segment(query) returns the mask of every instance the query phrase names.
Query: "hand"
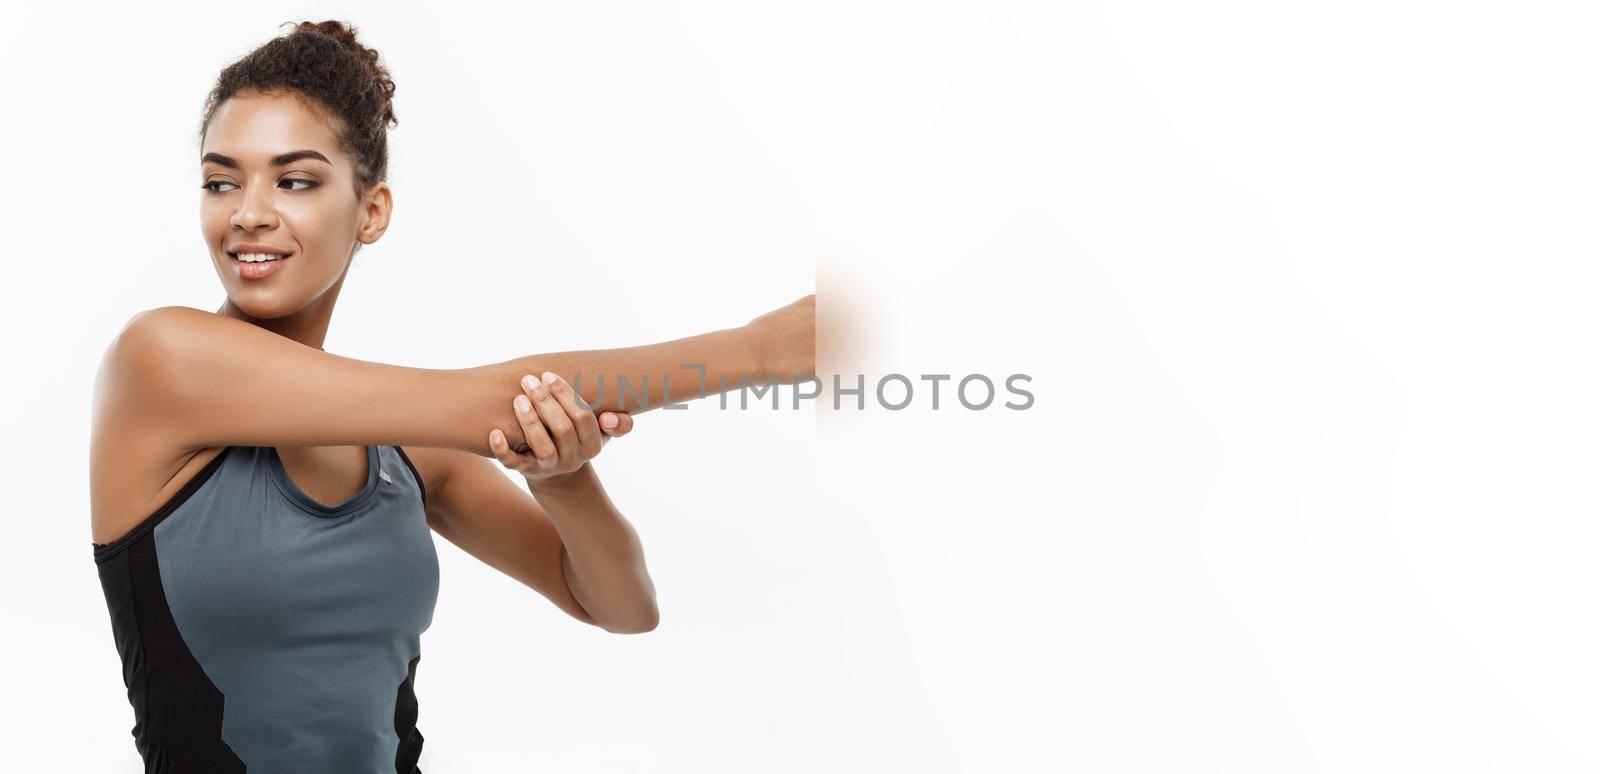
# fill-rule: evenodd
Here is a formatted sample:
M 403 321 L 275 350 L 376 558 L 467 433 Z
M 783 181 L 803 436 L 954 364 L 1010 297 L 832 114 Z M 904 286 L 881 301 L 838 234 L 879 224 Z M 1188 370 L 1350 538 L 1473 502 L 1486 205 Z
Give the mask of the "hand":
M 747 323 L 746 327 L 755 338 L 761 361 L 762 379 L 767 380 L 775 378 L 781 384 L 792 384 L 804 377 L 816 374 L 816 321 L 815 294 L 810 294 L 776 310 L 764 314 Z
M 490 450 L 502 464 L 523 474 L 530 482 L 551 480 L 575 472 L 597 455 L 609 438 L 627 434 L 634 426 L 630 415 L 618 412 L 604 412 L 598 419 L 592 410 L 579 406 L 575 392 L 560 375 L 546 371 L 542 383 L 529 374 L 523 377 L 520 392 L 513 401 L 513 410 L 526 440 L 527 452 L 511 450 L 503 433 L 497 427 L 489 433 Z M 613 421 L 615 425 L 602 429 L 601 424 Z

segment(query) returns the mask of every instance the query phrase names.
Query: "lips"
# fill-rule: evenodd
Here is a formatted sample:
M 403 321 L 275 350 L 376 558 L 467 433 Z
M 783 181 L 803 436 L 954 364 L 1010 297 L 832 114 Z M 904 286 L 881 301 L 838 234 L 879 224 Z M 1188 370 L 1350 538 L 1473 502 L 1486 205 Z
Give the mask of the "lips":
M 276 257 L 268 260 L 244 260 L 230 254 L 230 264 L 234 267 L 237 277 L 246 280 L 258 280 L 273 275 L 283 267 L 293 256 Z M 247 256 L 263 254 L 256 254 L 244 253 Z
M 291 254 L 285 253 L 281 254 L 277 253 L 249 251 L 229 252 L 230 257 L 236 260 L 247 263 L 266 262 L 276 260 L 282 260 L 288 258 Z

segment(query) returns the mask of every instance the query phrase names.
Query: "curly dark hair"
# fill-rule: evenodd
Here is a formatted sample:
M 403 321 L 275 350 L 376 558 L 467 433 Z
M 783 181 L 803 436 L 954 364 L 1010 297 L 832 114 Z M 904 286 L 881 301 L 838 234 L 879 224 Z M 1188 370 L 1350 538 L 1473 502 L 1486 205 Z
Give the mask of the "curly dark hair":
M 375 49 L 364 47 L 356 38 L 357 29 L 343 22 L 330 20 L 321 22 L 300 21 L 290 33 L 270 40 L 223 69 L 207 100 L 198 135 L 201 144 L 216 110 L 230 98 L 242 92 L 291 94 L 330 117 L 343 150 L 356 160 L 357 196 L 366 188 L 387 178 L 388 148 L 386 127 L 398 124 L 392 105 L 395 84 Z

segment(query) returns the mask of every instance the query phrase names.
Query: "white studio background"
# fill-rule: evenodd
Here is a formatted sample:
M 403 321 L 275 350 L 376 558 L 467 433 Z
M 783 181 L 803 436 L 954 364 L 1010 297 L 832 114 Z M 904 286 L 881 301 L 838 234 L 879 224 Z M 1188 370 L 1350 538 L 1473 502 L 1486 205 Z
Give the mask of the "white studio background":
M 1600 625 L 1591 610 L 1600 575 L 1597 247 L 1600 171 L 1596 8 L 1584 3 L 1326 2 L 740 3 L 328 4 L 34 4 L 12 10 L 0 34 L 5 100 L 5 385 L 1 407 L 11 550 L 0 568 L 9 770 L 138 771 L 128 704 L 89 545 L 86 461 L 91 383 L 101 350 L 133 311 L 173 303 L 214 310 L 223 297 L 199 239 L 195 123 L 216 71 L 296 19 L 345 18 L 382 54 L 398 82 L 392 152 L 395 224 L 353 267 L 326 348 L 348 356 L 423 367 L 467 367 L 536 352 L 633 345 L 732 326 L 817 288 L 823 314 L 853 322 L 856 338 L 832 360 L 864 374 L 1031 374 L 1032 409 L 971 411 L 922 391 L 908 410 L 722 412 L 705 403 L 647 414 L 596 462 L 610 493 L 642 533 L 664 614 L 656 632 L 624 637 L 585 627 L 440 539 L 443 589 L 417 678 L 426 772 L 1574 772 L 1600 769 Z

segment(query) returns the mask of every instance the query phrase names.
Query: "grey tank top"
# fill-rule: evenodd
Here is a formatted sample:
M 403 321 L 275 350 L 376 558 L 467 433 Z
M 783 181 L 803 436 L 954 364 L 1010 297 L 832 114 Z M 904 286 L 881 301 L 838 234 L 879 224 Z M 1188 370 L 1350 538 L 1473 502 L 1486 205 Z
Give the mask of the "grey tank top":
M 423 736 L 416 729 L 415 673 L 420 657 L 420 634 L 430 626 L 438 592 L 439 566 L 425 512 L 422 480 L 399 446 L 367 446 L 368 478 L 363 489 L 342 503 L 327 505 L 308 497 L 289 477 L 273 447 L 231 446 L 221 453 L 179 492 L 126 536 L 93 548 L 136 721 L 132 734 L 149 771 L 264 772 L 394 772 L 416 774 Z

